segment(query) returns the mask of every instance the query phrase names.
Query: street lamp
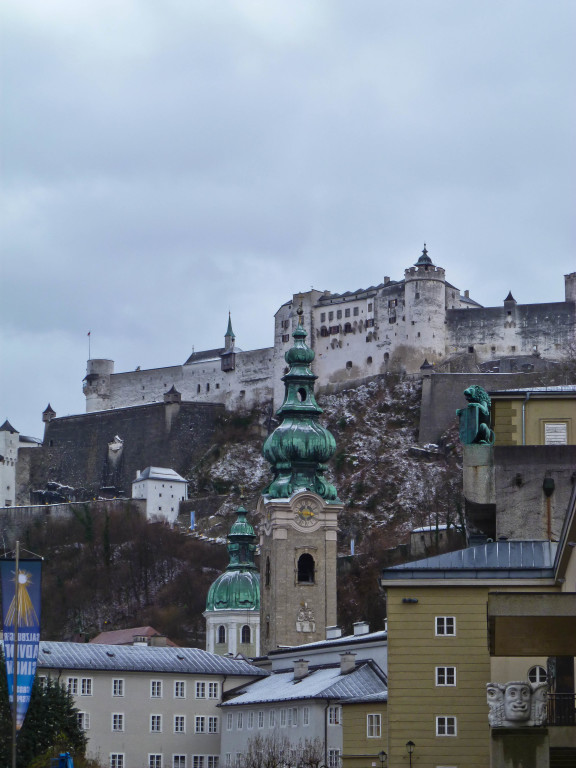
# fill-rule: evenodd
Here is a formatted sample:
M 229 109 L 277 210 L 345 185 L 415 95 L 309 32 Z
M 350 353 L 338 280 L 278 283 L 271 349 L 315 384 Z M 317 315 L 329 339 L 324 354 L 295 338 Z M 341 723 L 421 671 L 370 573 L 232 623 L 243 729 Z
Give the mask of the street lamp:
M 385 764 L 387 761 L 387 753 L 383 750 L 378 753 L 378 757 L 380 761 L 380 764 L 381 768 L 384 768 Z
M 415 743 L 411 740 L 409 740 L 406 744 L 406 748 L 409 755 L 409 762 L 410 768 L 412 765 L 412 755 L 414 751 L 415 745 Z

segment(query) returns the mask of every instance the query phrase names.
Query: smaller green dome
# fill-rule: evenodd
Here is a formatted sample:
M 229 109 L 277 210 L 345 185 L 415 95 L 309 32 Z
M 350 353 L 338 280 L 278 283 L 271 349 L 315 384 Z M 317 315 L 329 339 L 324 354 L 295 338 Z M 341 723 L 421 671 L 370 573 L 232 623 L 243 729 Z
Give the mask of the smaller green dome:
M 206 611 L 231 610 L 241 610 L 260 611 L 260 582 L 259 573 L 252 571 L 237 571 L 226 571 L 218 577 L 209 590 L 206 607 Z
M 207 598 L 206 611 L 230 610 L 243 610 L 260 611 L 260 579 L 258 569 L 254 561 L 254 556 L 256 548 L 256 536 L 253 527 L 246 518 L 247 512 L 244 507 L 240 506 L 237 511 L 237 518 L 231 528 L 228 538 L 227 548 L 229 553 L 229 562 L 225 572 L 220 575 L 211 586 Z

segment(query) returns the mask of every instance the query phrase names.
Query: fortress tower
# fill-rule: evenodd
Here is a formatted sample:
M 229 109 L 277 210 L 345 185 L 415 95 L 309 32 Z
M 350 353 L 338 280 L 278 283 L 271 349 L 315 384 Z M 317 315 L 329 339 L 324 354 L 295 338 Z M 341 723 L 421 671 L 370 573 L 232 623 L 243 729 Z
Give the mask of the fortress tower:
M 105 359 L 89 359 L 87 362 L 87 374 L 83 383 L 83 391 L 86 398 L 86 413 L 107 409 L 107 402 L 111 395 L 111 386 L 110 377 L 114 372 L 114 361 Z
M 261 644 L 263 654 L 280 645 L 296 645 L 325 639 L 326 627 L 336 624 L 336 589 L 337 517 L 342 508 L 335 489 L 324 477 L 325 465 L 337 447 L 331 433 L 318 423 L 322 411 L 314 398 L 314 382 L 317 378 L 310 369 L 315 353 L 305 344 L 306 332 L 302 324 L 303 311 L 301 307 L 298 311 L 299 322 L 292 335 L 295 343 L 284 355 L 290 370 L 282 377 L 285 387 L 284 401 L 277 413 L 282 422 L 264 443 L 263 455 L 270 462 L 274 478 L 259 500 L 259 511 L 263 521 L 260 540 L 261 556 Z
M 206 610 L 203 614 L 206 620 L 206 650 L 221 655 L 241 653 L 248 657 L 258 656 L 260 652 L 260 587 L 258 569 L 254 561 L 254 555 L 256 548 L 256 538 L 253 527 L 246 519 L 247 512 L 241 504 L 237 511 L 237 518 L 229 533 L 227 548 L 229 553 L 229 563 L 224 573 L 219 576 L 210 588 L 207 599 Z
M 445 336 L 446 298 L 445 270 L 433 264 L 425 245 L 422 253 L 415 265 L 405 270 L 405 306 L 406 356 L 415 358 L 405 360 L 406 370 L 417 370 L 425 358 L 432 364 L 439 362 L 445 354 L 446 342 Z

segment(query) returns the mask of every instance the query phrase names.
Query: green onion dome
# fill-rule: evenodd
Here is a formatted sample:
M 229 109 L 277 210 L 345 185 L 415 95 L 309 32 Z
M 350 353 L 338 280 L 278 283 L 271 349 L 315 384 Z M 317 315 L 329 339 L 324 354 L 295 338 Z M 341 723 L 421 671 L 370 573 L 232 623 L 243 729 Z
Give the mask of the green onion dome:
M 247 512 L 241 505 L 237 511 L 237 518 L 229 533 L 227 548 L 229 553 L 229 563 L 225 572 L 220 575 L 211 586 L 207 598 L 206 611 L 228 610 L 243 610 L 260 611 L 260 579 L 258 569 L 254 562 L 254 556 L 256 548 L 256 538 L 253 526 L 246 519 Z
M 274 498 L 287 498 L 298 489 L 306 489 L 316 492 L 328 501 L 337 501 L 337 490 L 324 479 L 325 464 L 335 452 L 336 444 L 333 435 L 318 422 L 322 410 L 317 404 L 314 394 L 314 384 L 316 377 L 309 367 L 314 358 L 314 352 L 304 343 L 307 334 L 302 324 L 302 309 L 298 308 L 299 322 L 293 334 L 294 346 L 286 353 L 285 358 L 290 367 L 288 373 L 281 379 L 285 384 L 285 395 L 283 403 L 276 414 L 282 422 L 267 439 L 263 447 L 263 455 L 270 463 L 275 479 L 264 492 Z

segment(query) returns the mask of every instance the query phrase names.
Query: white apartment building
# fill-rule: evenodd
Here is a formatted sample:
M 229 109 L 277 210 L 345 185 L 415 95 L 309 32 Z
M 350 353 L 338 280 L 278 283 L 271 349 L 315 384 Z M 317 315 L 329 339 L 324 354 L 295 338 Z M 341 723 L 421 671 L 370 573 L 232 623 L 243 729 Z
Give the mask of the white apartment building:
M 178 514 L 180 501 L 187 498 L 187 481 L 172 469 L 159 467 L 147 467 L 142 471 L 138 471 L 135 479 L 132 484 L 132 498 L 137 499 L 146 499 L 146 515 L 147 519 L 160 517 L 171 523 L 176 521 Z
M 219 656 L 194 648 L 102 645 L 41 641 L 40 646 L 37 675 L 57 679 L 66 686 L 74 698 L 80 722 L 88 738 L 87 755 L 112 768 L 219 768 L 221 713 L 219 706 L 223 693 L 249 680 L 264 677 L 268 674 L 245 661 Z

